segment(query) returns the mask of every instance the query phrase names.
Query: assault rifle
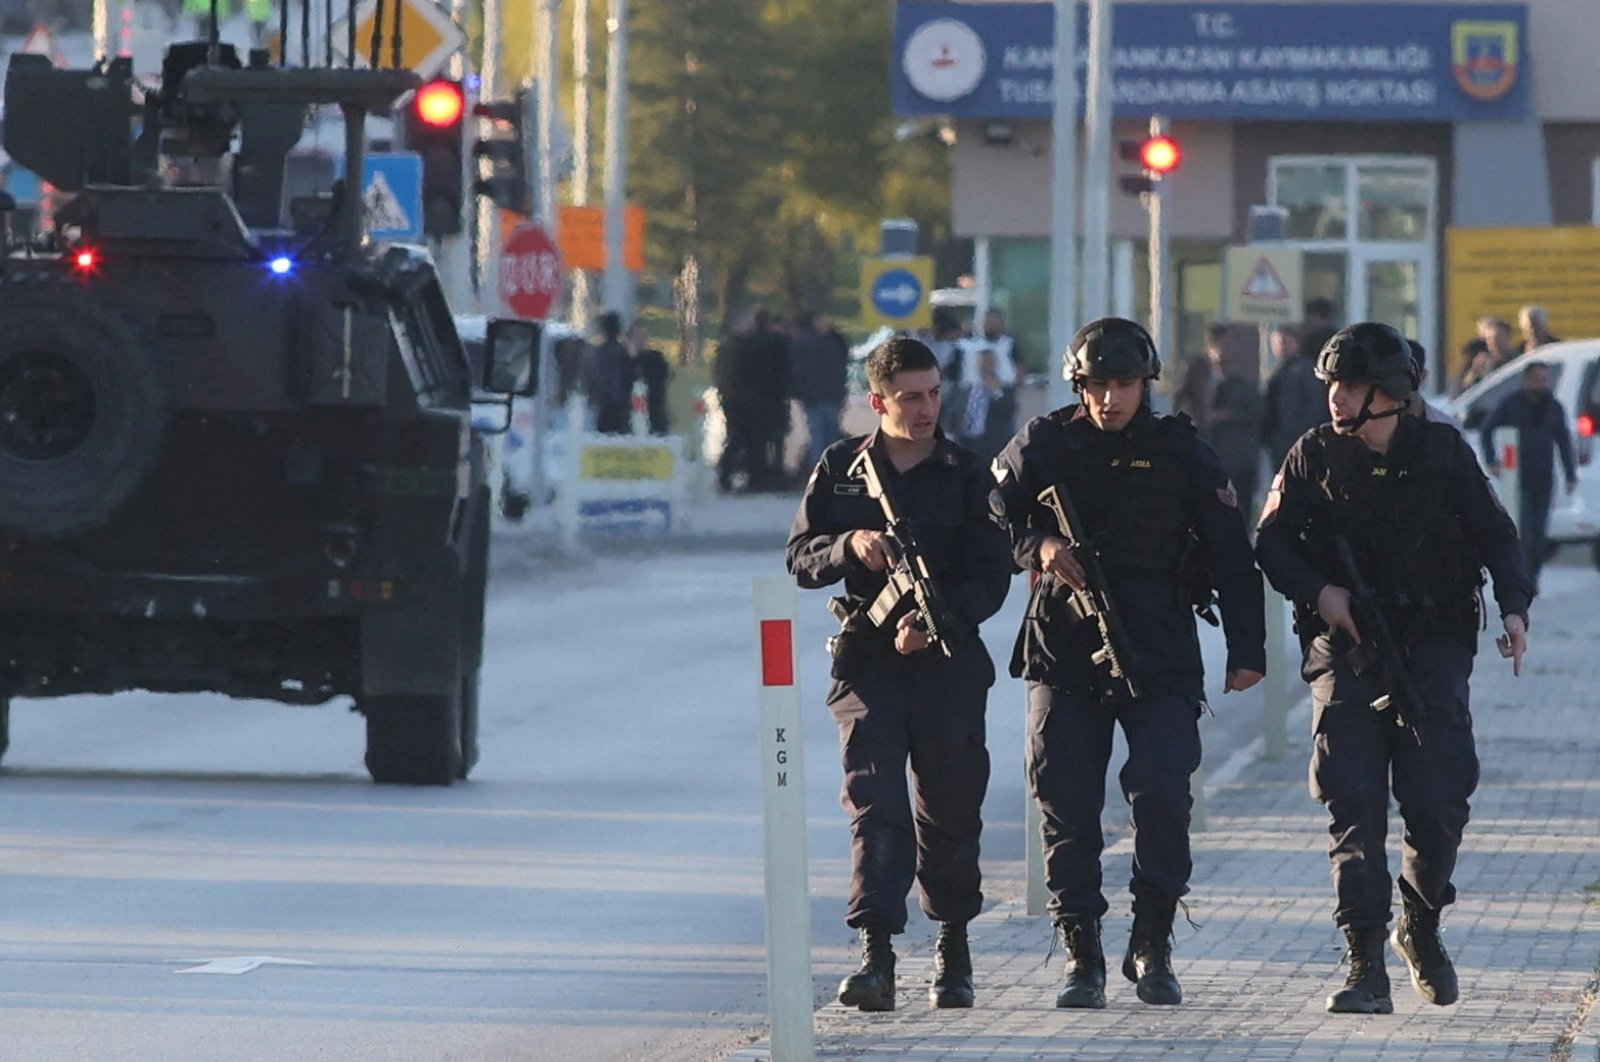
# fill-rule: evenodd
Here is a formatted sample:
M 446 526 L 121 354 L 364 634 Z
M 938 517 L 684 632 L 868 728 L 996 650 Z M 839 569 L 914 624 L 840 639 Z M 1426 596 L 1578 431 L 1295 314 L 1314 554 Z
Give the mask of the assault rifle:
M 1139 694 L 1135 673 L 1137 666 L 1136 658 L 1124 628 L 1096 550 L 1083 533 L 1082 524 L 1065 489 L 1054 485 L 1041 492 L 1037 499 L 1054 513 L 1060 535 L 1065 539 L 1084 572 L 1086 586 L 1080 590 L 1068 590 L 1067 607 L 1076 619 L 1094 621 L 1101 646 L 1090 656 L 1094 665 L 1104 668 L 1110 679 L 1122 685 L 1128 697 L 1137 698 Z
M 876 454 L 870 446 L 858 455 L 849 467 L 848 475 L 863 480 L 868 497 L 878 502 L 884 514 L 890 566 L 886 586 L 867 607 L 866 614 L 872 625 L 881 628 L 889 627 L 903 615 L 908 604 L 917 612 L 917 625 L 947 658 L 953 655 L 963 637 L 963 632 L 932 575 L 925 555 L 917 543 L 911 528 L 896 506 L 879 468 Z
M 1366 674 L 1374 665 L 1380 666 L 1383 683 L 1388 689 L 1371 701 L 1371 708 L 1381 712 L 1394 707 L 1396 723 L 1408 729 L 1420 745 L 1426 712 L 1425 705 L 1411 678 L 1403 649 L 1393 635 L 1380 607 L 1375 591 L 1367 582 L 1356 560 L 1348 539 L 1342 534 L 1335 534 L 1333 541 L 1341 564 L 1344 568 L 1350 585 L 1352 615 L 1363 639 L 1346 656 L 1346 661 L 1358 676 Z

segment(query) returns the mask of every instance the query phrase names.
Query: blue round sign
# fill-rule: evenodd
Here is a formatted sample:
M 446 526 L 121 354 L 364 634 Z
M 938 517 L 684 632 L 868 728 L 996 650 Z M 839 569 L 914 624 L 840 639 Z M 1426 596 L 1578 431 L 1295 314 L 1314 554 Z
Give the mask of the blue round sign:
M 885 317 L 902 318 L 911 316 L 921 304 L 923 289 L 922 283 L 915 274 L 905 269 L 896 268 L 884 271 L 874 282 L 871 292 L 871 300 L 876 310 Z

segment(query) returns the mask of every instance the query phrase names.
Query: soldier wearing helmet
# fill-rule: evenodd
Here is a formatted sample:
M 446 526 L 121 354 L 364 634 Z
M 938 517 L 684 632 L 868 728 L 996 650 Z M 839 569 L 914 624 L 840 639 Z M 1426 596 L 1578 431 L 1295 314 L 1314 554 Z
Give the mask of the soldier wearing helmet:
M 1133 321 L 1107 317 L 1079 329 L 1064 355 L 1063 370 L 1082 400 L 1028 423 L 995 462 L 997 510 L 1008 518 L 1017 563 L 1039 573 L 1010 668 L 1028 683 L 1027 777 L 1041 808 L 1049 909 L 1068 951 L 1066 983 L 1055 1000 L 1060 1008 L 1106 1006 L 1101 920 L 1110 908 L 1101 888 L 1101 812 L 1115 726 L 1121 724 L 1129 757 L 1120 775 L 1134 824 L 1133 924 L 1122 970 L 1146 1004 L 1177 1004 L 1182 992 L 1171 963 L 1170 929 L 1192 869 L 1188 831 L 1192 803 L 1188 780 L 1202 759 L 1198 723 L 1206 694 L 1193 608 L 1216 589 L 1229 646 L 1225 691 L 1249 689 L 1265 671 L 1263 595 L 1238 497 L 1216 457 L 1185 416 L 1159 416 L 1150 409 L 1150 384 L 1161 372 L 1161 359 L 1148 333 Z M 1078 609 L 1087 560 L 1105 576 L 1105 591 L 1126 634 L 1131 659 L 1120 661 L 1132 682 L 1115 681 L 1101 658 L 1098 622 Z M 1052 487 L 1069 499 L 1082 525 L 1076 552 L 1042 496 Z
M 1385 324 L 1350 325 L 1330 338 L 1318 355 L 1317 375 L 1327 383 L 1332 424 L 1310 430 L 1294 444 L 1273 484 L 1258 527 L 1257 557 L 1270 582 L 1293 603 L 1313 700 L 1315 745 L 1310 767 L 1311 793 L 1329 809 L 1336 923 L 1347 937 L 1350 966 L 1345 984 L 1328 997 L 1327 1010 L 1340 1013 L 1390 1013 L 1393 1007 L 1383 953 L 1394 892 L 1384 849 L 1391 789 L 1405 824 L 1399 884 L 1403 910 L 1391 941 L 1422 998 L 1441 1006 L 1458 998 L 1457 976 L 1439 937 L 1439 914 L 1456 898 L 1451 879 L 1478 772 L 1468 702 L 1468 681 L 1477 644 L 1483 568 L 1488 568 L 1504 629 L 1499 649 L 1519 673 L 1533 588 L 1526 573 L 1514 528 L 1461 434 L 1448 425 L 1402 414 L 1417 396 L 1418 370 L 1407 340 Z M 1358 589 L 1350 560 L 1365 591 L 1360 621 L 1352 614 L 1352 590 Z M 1383 627 L 1392 637 L 1394 652 L 1388 659 L 1374 653 Z M 1414 697 L 1422 704 L 1403 713 L 1397 701 Z

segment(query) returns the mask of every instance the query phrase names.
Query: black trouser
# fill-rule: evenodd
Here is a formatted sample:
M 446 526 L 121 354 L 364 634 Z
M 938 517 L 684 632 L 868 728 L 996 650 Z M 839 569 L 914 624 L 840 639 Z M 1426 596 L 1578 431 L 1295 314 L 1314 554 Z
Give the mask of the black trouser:
M 1123 793 L 1131 808 L 1134 844 L 1133 872 L 1129 887 L 1135 896 L 1162 902 L 1174 901 L 1186 893 L 1192 865 L 1188 832 L 1192 802 L 1188 781 L 1201 762 L 1197 700 L 1182 695 L 1160 695 L 1124 704 L 1103 703 L 1039 683 L 1028 684 L 1027 776 L 1040 805 L 1049 913 L 1056 921 L 1100 918 L 1109 908 L 1102 890 L 1101 856 L 1104 846 L 1101 819 L 1114 727 L 1120 723 L 1128 745 L 1128 758 L 1119 775 Z
M 923 912 L 934 921 L 967 922 L 980 912 L 982 901 L 979 850 L 982 805 L 991 769 L 985 742 L 985 700 L 995 672 L 981 644 L 973 640 L 951 659 L 892 660 L 849 682 L 835 682 L 828 702 L 839 726 L 844 777 L 840 803 L 852 819 L 852 879 L 846 921 L 852 928 L 878 921 L 895 934 L 905 931 L 907 899 L 914 878 L 921 886 Z M 906 785 L 906 762 L 910 759 L 914 805 Z
M 1421 743 L 1395 722 L 1394 708 L 1379 713 L 1369 706 L 1382 691 L 1374 681 L 1353 674 L 1341 656 L 1329 653 L 1326 635 L 1313 641 L 1304 672 L 1313 693 L 1314 749 L 1309 768 L 1311 793 L 1330 811 L 1330 856 L 1337 901 L 1334 920 L 1340 927 L 1384 927 L 1391 918 L 1392 886 L 1385 849 L 1391 788 L 1404 824 L 1399 891 L 1410 902 L 1437 910 L 1456 900 L 1451 878 L 1479 772 L 1467 697 L 1473 654 L 1463 645 L 1440 641 L 1426 642 L 1412 650 L 1410 672 L 1426 710 Z
M 1554 488 L 1553 480 L 1529 477 L 1518 484 L 1519 534 L 1529 575 L 1536 585 L 1548 551 L 1547 531 Z

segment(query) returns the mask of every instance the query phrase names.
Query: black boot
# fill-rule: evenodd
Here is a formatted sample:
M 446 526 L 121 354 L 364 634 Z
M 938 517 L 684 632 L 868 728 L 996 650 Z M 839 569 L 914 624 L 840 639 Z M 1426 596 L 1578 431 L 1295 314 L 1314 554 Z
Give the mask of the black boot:
M 1176 1005 L 1182 1001 L 1181 988 L 1171 965 L 1171 933 L 1176 910 L 1176 901 L 1136 897 L 1133 906 L 1134 920 L 1122 969 L 1125 977 L 1136 984 L 1137 995 L 1144 1003 L 1156 1005 Z
M 856 1006 L 863 1011 L 891 1011 L 895 1009 L 895 957 L 891 944 L 891 936 L 886 927 L 876 923 L 861 927 L 860 934 L 863 952 L 862 968 L 841 982 L 838 995 L 839 1002 L 847 1006 Z
M 1392 934 L 1391 941 L 1396 952 L 1407 965 L 1414 988 L 1423 999 L 1432 1004 L 1443 1006 L 1454 1004 L 1459 996 L 1457 973 L 1440 940 L 1439 911 L 1414 905 L 1408 901 L 1404 903 L 1403 913 Z
M 1344 932 L 1347 938 L 1350 969 L 1344 986 L 1327 998 L 1326 1009 L 1332 1013 L 1387 1014 L 1393 1011 L 1389 979 L 1384 966 L 1383 942 L 1385 934 L 1384 926 L 1359 928 L 1345 927 Z
M 1106 967 L 1099 920 L 1090 919 L 1078 921 L 1063 921 L 1056 926 L 1062 934 L 1067 952 L 1066 983 L 1056 997 L 1055 1006 L 1059 1008 L 1102 1009 L 1106 1007 L 1105 987 Z
M 936 1008 L 969 1008 L 974 1005 L 975 997 L 970 954 L 965 922 L 946 922 L 941 924 L 935 948 L 935 978 L 929 990 L 929 1002 Z

